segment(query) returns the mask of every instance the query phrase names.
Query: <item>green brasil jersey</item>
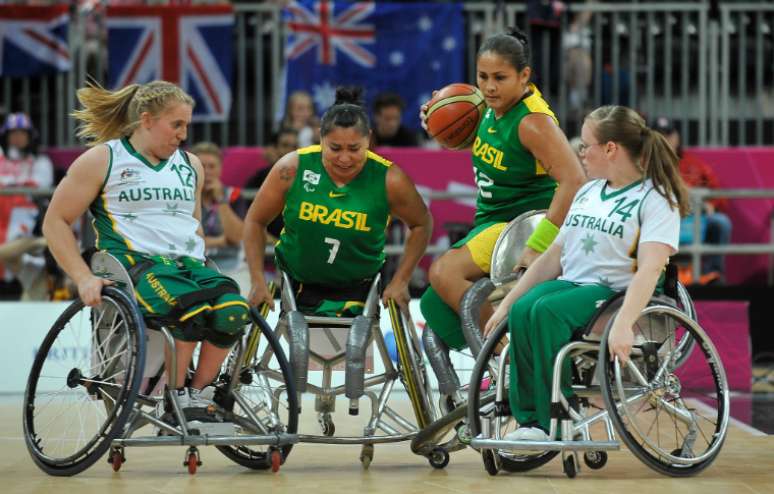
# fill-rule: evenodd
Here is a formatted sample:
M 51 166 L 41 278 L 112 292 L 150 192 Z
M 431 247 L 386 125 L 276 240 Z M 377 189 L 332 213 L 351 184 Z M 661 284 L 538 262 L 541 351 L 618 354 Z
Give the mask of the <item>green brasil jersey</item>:
M 386 175 L 392 163 L 369 150 L 364 168 L 349 184 L 339 187 L 331 180 L 323 166 L 320 145 L 298 149 L 299 163 L 295 179 L 287 193 L 283 217 L 285 225 L 275 249 L 279 267 L 299 282 L 328 285 L 372 278 L 381 268 L 385 259 L 384 249 L 389 213 L 386 185 Z
M 540 163 L 520 141 L 518 130 L 522 119 L 532 113 L 542 113 L 550 116 L 558 124 L 556 117 L 535 86 L 530 83 L 530 93 L 499 118 L 495 118 L 494 110 L 488 107 L 479 126 L 472 150 L 472 158 L 478 191 L 476 205 L 475 226 L 489 222 L 502 222 L 511 220 L 520 214 L 533 209 L 546 209 L 550 205 L 557 183 L 542 167 Z

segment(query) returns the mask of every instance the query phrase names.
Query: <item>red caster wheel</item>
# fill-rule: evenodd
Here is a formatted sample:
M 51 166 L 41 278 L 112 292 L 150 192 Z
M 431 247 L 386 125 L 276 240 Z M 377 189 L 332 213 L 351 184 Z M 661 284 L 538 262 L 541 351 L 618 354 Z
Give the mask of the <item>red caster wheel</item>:
M 282 459 L 280 451 L 277 450 L 273 450 L 270 455 L 271 466 L 271 470 L 275 473 L 279 471 Z

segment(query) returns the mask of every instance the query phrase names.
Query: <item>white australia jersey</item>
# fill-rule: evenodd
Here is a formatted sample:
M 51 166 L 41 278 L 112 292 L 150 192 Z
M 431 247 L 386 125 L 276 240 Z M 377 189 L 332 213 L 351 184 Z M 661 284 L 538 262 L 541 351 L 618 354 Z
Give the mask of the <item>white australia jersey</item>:
M 562 243 L 561 265 L 562 271 L 561 279 L 582 284 L 603 284 L 617 291 L 627 289 L 636 270 L 638 244 L 645 242 L 660 242 L 672 247 L 674 254 L 677 250 L 679 238 L 680 218 L 678 208 L 672 210 L 664 197 L 654 188 L 651 180 L 647 179 L 616 190 L 609 187 L 606 180 L 595 180 L 583 185 L 576 195 L 555 242 Z
M 134 252 L 172 257 L 186 256 L 204 260 L 204 240 L 196 233 L 200 223 L 194 216 L 197 174 L 182 150 L 178 150 L 168 159 L 153 166 L 133 148 L 126 138 L 107 142 L 110 152 L 110 160 L 107 175 L 101 193 L 90 206 L 94 219 L 94 226 L 97 236 L 97 248 L 115 252 Z

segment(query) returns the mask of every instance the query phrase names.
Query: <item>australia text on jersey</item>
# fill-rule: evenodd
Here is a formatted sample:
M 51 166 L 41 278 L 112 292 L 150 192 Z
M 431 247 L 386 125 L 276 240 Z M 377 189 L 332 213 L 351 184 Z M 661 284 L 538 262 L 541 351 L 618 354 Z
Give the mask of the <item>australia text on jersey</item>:
M 152 201 L 150 200 L 165 201 L 177 200 L 180 201 L 195 201 L 193 189 L 185 188 L 155 187 L 140 187 L 123 190 L 119 193 L 118 202 L 125 202 Z
M 299 219 L 305 221 L 310 221 L 327 225 L 331 224 L 337 228 L 348 229 L 354 229 L 358 231 L 368 232 L 372 229 L 366 224 L 368 217 L 367 213 L 343 210 L 338 208 L 330 210 L 325 206 L 311 203 L 303 200 L 300 205 L 299 214 Z
M 582 214 L 574 214 L 570 213 L 565 220 L 565 226 L 572 227 L 577 227 L 585 229 L 598 231 L 622 238 L 624 230 L 623 224 L 617 222 L 613 220 L 605 218 L 600 218 Z

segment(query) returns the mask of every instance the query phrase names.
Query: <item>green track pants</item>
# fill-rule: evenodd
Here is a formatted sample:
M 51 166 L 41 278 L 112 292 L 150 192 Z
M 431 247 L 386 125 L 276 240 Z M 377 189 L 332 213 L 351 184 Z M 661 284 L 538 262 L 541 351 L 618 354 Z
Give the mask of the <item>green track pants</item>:
M 568 343 L 576 330 L 585 326 L 603 302 L 616 293 L 604 285 L 580 285 L 566 281 L 550 280 L 535 286 L 518 300 L 510 309 L 508 320 L 510 335 L 510 379 L 509 402 L 513 415 L 519 424 L 538 424 L 548 431 L 550 423 L 550 405 L 554 358 L 562 347 Z M 562 368 L 562 391 L 565 397 L 572 397 L 570 363 L 566 359 Z

